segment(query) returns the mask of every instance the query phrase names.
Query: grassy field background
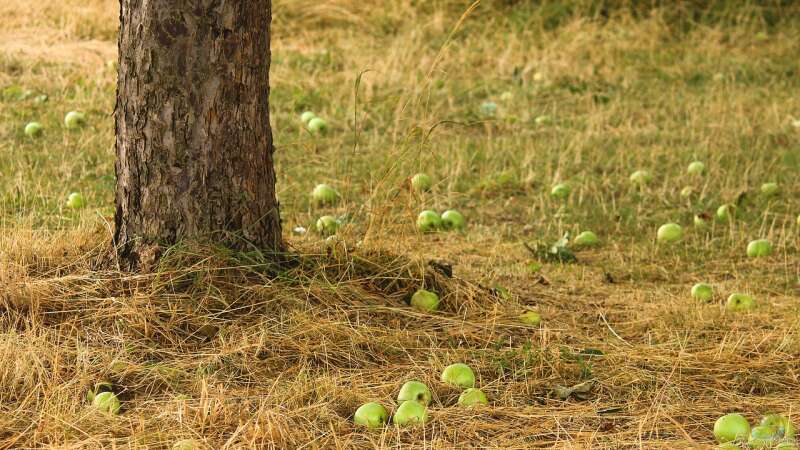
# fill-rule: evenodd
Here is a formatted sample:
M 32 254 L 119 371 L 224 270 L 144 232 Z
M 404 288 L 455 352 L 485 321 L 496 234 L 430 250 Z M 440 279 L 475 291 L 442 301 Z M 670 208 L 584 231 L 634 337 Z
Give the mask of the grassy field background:
M 800 228 L 800 182 L 800 15 L 790 2 L 718 2 L 700 13 L 687 3 L 661 9 L 638 5 L 603 9 L 590 3 L 485 1 L 471 9 L 461 1 L 275 0 L 271 108 L 277 152 L 278 189 L 287 240 L 300 257 L 292 269 L 276 269 L 258 252 L 236 253 L 195 242 L 172 248 L 155 274 L 125 274 L 99 264 L 111 238 L 114 191 L 113 119 L 116 46 L 118 2 L 110 0 L 5 1 L 0 4 L 0 426 L 0 448 L 169 448 L 178 438 L 193 438 L 210 448 L 708 448 L 715 419 L 735 410 L 755 421 L 767 411 L 790 415 L 800 425 Z M 421 379 L 435 391 L 430 423 L 421 429 L 366 431 L 352 425 L 352 414 L 362 402 L 377 400 L 393 410 L 398 388 L 409 379 Z M 473 367 L 491 406 L 469 410 L 455 406 L 458 393 L 438 381 L 443 366 L 462 361 Z M 577 264 L 541 261 L 522 245 L 555 240 L 591 229 L 603 240 L 598 248 L 576 251 Z M 425 209 L 459 208 L 470 223 L 466 233 L 420 234 L 413 228 L 417 213 Z M 317 234 L 293 235 L 295 226 L 310 227 L 321 214 L 348 215 L 340 234 L 348 251 L 328 252 Z M 99 381 L 109 381 L 124 401 L 121 415 L 110 417 L 89 408 L 84 393 Z M 408 308 L 406 298 L 421 285 L 443 294 L 442 311 L 430 314 Z M 723 203 L 738 203 L 738 218 L 700 230 L 692 225 L 694 215 L 713 212 Z M 330 183 L 344 194 L 335 208 L 313 207 L 308 194 L 317 183 Z M 748 313 L 727 313 L 723 301 L 732 291 L 754 294 L 760 307 Z M 656 244 L 656 228 L 668 221 L 684 225 L 685 239 L 673 245 Z M 327 119 L 331 130 L 321 137 L 308 134 L 298 116 L 307 109 Z M 595 384 L 586 399 L 559 399 L 552 390 L 591 380 Z M 434 191 L 420 196 L 409 189 L 409 177 L 420 170 L 435 177 Z M 768 237 L 776 249 L 770 258 L 746 258 L 748 241 Z M 71 109 L 87 112 L 89 125 L 80 131 L 64 131 L 61 120 Z M 715 286 L 715 301 L 703 304 L 689 297 L 690 286 L 702 280 Z M 76 212 L 65 207 L 66 196 L 75 190 L 85 194 L 89 206 Z M 523 326 L 516 317 L 530 308 L 543 314 L 540 327 Z M 634 170 L 649 170 L 655 178 L 644 188 L 627 180 Z M 41 139 L 26 138 L 23 126 L 34 119 L 46 127 Z M 549 196 L 557 182 L 569 182 L 574 191 L 566 201 Z M 705 177 L 688 176 L 685 167 L 697 159 L 709 168 Z M 758 192 L 762 182 L 779 182 L 780 194 L 767 198 Z M 430 267 L 430 259 L 454 267 L 452 279 Z M 496 117 L 482 115 L 482 102 L 498 104 Z M 604 356 L 585 356 L 585 349 L 600 349 Z M 507 287 L 510 297 L 489 289 Z M 553 123 L 536 124 L 546 114 Z

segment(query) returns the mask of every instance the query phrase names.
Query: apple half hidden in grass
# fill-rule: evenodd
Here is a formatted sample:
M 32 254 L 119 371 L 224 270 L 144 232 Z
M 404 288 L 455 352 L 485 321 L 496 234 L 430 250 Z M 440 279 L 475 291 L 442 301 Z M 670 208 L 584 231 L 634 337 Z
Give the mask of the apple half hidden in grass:
M 381 428 L 388 422 L 389 416 L 388 412 L 384 406 L 376 402 L 370 402 L 362 405 L 357 409 L 354 415 L 354 423 L 370 428 Z
M 82 194 L 75 192 L 69 194 L 66 204 L 67 207 L 73 209 L 78 209 L 83 208 L 86 204 L 85 199 Z
M 770 197 L 775 195 L 779 192 L 780 188 L 777 182 L 769 182 L 761 185 L 760 192 L 765 196 Z
M 415 401 L 426 406 L 430 404 L 432 397 L 430 390 L 424 383 L 416 380 L 412 380 L 405 383 L 401 388 L 397 397 L 398 404 L 407 401 Z
M 571 193 L 571 186 L 567 183 L 559 183 L 554 186 L 551 191 L 551 195 L 555 198 L 563 200 L 569 197 Z
M 697 229 L 704 230 L 708 228 L 708 217 L 710 217 L 705 214 L 701 214 L 703 215 L 697 214 L 699 215 L 695 215 L 693 221 L 694 225 Z
M 754 449 L 761 449 L 772 448 L 777 445 L 781 438 L 778 434 L 778 431 L 776 427 L 768 425 L 760 425 L 752 428 L 748 441 L 749 448 Z
M 539 312 L 533 311 L 526 311 L 519 316 L 519 319 L 522 323 L 533 326 L 539 326 L 541 322 L 541 316 Z
M 457 363 L 449 365 L 445 368 L 441 375 L 441 381 L 447 384 L 464 389 L 474 387 L 475 383 L 475 375 L 471 368 L 465 364 L 461 363 Z
M 594 232 L 590 231 L 583 231 L 575 238 L 573 242 L 576 246 L 580 247 L 584 247 L 595 246 L 600 244 L 600 240 Z
M 459 405 L 468 407 L 478 405 L 488 405 L 488 399 L 484 392 L 477 388 L 468 388 L 459 395 L 458 402 Z
M 692 187 L 687 186 L 683 188 L 680 192 L 680 197 L 683 198 L 690 198 L 694 193 L 694 191 Z
M 773 249 L 772 245 L 770 241 L 766 239 L 757 239 L 759 240 L 754 240 L 748 243 L 746 251 L 747 256 L 752 258 L 755 257 L 761 257 L 768 256 L 772 253 Z
M 328 128 L 327 122 L 323 119 L 319 117 L 315 117 L 310 119 L 307 125 L 307 130 L 313 134 L 320 134 L 326 132 Z
M 440 216 L 434 211 L 430 210 L 425 210 L 420 213 L 417 219 L 417 227 L 421 232 L 425 233 L 429 233 L 437 231 L 442 228 L 442 220 Z
M 736 212 L 736 206 L 732 204 L 723 204 L 717 209 L 716 214 L 718 220 L 723 222 L 731 220 L 735 218 Z
M 658 230 L 657 233 L 657 238 L 658 242 L 667 243 L 673 243 L 679 241 L 683 235 L 683 231 L 681 226 L 677 224 L 673 223 L 663 224 Z
M 101 392 L 96 395 L 92 401 L 92 406 L 105 413 L 112 414 L 118 414 L 120 410 L 121 406 L 120 402 L 116 395 L 112 392 Z
M 691 289 L 691 294 L 693 298 L 699 300 L 707 302 L 713 300 L 713 290 L 712 286 L 706 283 L 696 283 Z
M 424 424 L 428 419 L 427 408 L 423 405 L 415 401 L 405 401 L 397 408 L 393 416 L 393 423 L 400 427 L 405 427 L 420 424 Z
M 553 123 L 553 119 L 551 116 L 547 115 L 541 115 L 535 118 L 535 123 L 538 125 L 542 126 L 549 125 Z
M 410 300 L 410 305 L 415 308 L 420 310 L 432 312 L 437 310 L 440 303 L 440 298 L 436 293 L 422 289 L 418 289 L 412 296 Z
M 796 430 L 794 425 L 790 419 L 779 414 L 767 414 L 762 419 L 760 425 L 771 426 L 775 427 L 780 438 L 792 439 L 792 440 L 796 438 Z
M 699 161 L 695 161 L 690 163 L 687 169 L 687 174 L 694 176 L 700 176 L 704 174 L 706 169 L 705 164 Z
M 718 418 L 714 425 L 713 432 L 718 442 L 723 443 L 747 439 L 751 431 L 749 423 L 745 417 L 737 413 L 730 413 Z
M 442 225 L 445 230 L 456 231 L 463 231 L 466 227 L 466 221 L 464 217 L 461 213 L 456 210 L 451 209 L 446 211 L 441 215 Z
M 340 225 L 336 218 L 332 216 L 327 215 L 319 218 L 316 224 L 316 228 L 319 233 L 324 236 L 330 236 L 336 233 Z
M 43 127 L 41 123 L 37 122 L 30 122 L 25 126 L 24 130 L 24 134 L 31 138 L 40 137 L 43 133 Z
M 633 184 L 643 185 L 647 184 L 651 182 L 653 178 L 651 174 L 647 171 L 643 170 L 637 170 L 631 174 L 629 178 L 630 182 L 635 183 Z
M 86 119 L 85 114 L 77 111 L 69 111 L 65 116 L 64 120 L 64 124 L 67 129 L 73 130 L 78 129 L 82 127 L 86 124 Z
M 301 121 L 305 124 L 308 125 L 308 123 L 317 116 L 311 111 L 304 111 L 300 116 Z
M 340 196 L 338 192 L 334 188 L 327 184 L 318 184 L 313 190 L 311 196 L 314 202 L 318 205 L 330 205 L 335 204 L 338 200 Z
M 417 192 L 426 192 L 431 190 L 433 185 L 432 178 L 428 175 L 424 173 L 416 173 L 411 179 L 411 185 L 413 190 Z
M 730 311 L 735 312 L 748 311 L 754 309 L 757 305 L 755 299 L 751 296 L 746 294 L 740 293 L 732 293 L 728 298 L 726 304 L 726 308 Z

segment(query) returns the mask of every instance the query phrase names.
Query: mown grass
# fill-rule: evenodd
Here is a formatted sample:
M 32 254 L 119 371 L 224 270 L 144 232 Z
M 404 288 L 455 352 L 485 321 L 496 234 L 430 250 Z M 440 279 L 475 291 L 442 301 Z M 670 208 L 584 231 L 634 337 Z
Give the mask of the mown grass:
M 11 2 L 0 5 L 0 295 L 0 448 L 166 448 L 179 437 L 193 437 L 211 448 L 493 447 L 510 448 L 702 448 L 711 445 L 713 421 L 724 412 L 740 411 L 753 421 L 769 410 L 793 415 L 798 424 L 800 258 L 798 252 L 800 133 L 791 120 L 800 116 L 800 23 L 792 4 L 716 2 L 716 9 L 698 15 L 689 7 L 599 9 L 585 3 L 483 2 L 468 16 L 461 2 L 275 1 L 271 108 L 278 157 L 278 188 L 287 240 L 299 256 L 292 268 L 278 268 L 260 253 L 234 253 L 198 242 L 175 247 L 155 274 L 121 274 L 98 264 L 108 240 L 114 193 L 113 119 L 115 76 L 105 63 L 115 55 L 115 1 Z M 357 405 L 374 399 L 392 408 L 399 385 L 415 377 L 434 389 L 433 421 L 422 429 L 367 432 L 351 425 Z M 523 242 L 550 241 L 588 228 L 601 235 L 602 247 L 577 252 L 577 264 L 540 262 L 522 246 Z M 454 406 L 458 393 L 438 382 L 440 369 L 458 360 L 473 366 L 492 406 L 469 411 Z M 419 235 L 412 226 L 419 210 L 461 209 L 470 223 L 467 234 Z M 290 231 L 328 213 L 352 217 L 341 233 L 349 251 L 330 254 L 316 235 L 296 236 Z M 105 417 L 86 405 L 85 391 L 97 381 L 110 380 L 125 402 L 120 417 Z M 692 216 L 737 200 L 741 206 L 738 220 L 701 231 L 692 227 Z M 443 311 L 427 315 L 407 308 L 406 297 L 421 284 L 444 293 Z M 739 291 L 755 294 L 760 308 L 748 314 L 728 314 L 722 305 L 727 294 Z M 324 181 L 344 193 L 336 208 L 313 207 L 307 193 Z M 670 220 L 685 225 L 683 242 L 669 247 L 654 242 L 657 227 Z M 597 382 L 588 400 L 560 400 L 551 390 L 592 379 Z M 307 109 L 327 119 L 332 130 L 320 138 L 305 132 L 297 116 Z M 775 255 L 758 261 L 744 257 L 748 240 L 771 238 Z M 410 193 L 407 178 L 422 170 L 437 180 L 432 194 Z M 691 300 L 688 289 L 698 280 L 713 283 L 717 295 L 710 305 Z M 60 123 L 70 109 L 88 113 L 88 128 L 67 133 Z M 525 327 L 515 317 L 528 307 L 543 313 L 542 327 Z M 82 191 L 90 206 L 77 212 L 63 206 L 69 192 Z M 639 190 L 627 178 L 637 168 L 651 171 L 655 181 Z M 567 202 L 552 199 L 549 188 L 564 180 L 574 188 Z M 32 140 L 21 132 L 31 119 L 45 124 L 44 137 Z M 710 173 L 701 179 L 685 174 L 687 164 L 704 160 Z M 757 188 L 767 180 L 781 183 L 780 195 L 766 199 Z M 432 259 L 453 264 L 455 278 L 444 277 L 427 263 Z M 499 104 L 496 118 L 480 113 L 484 100 Z M 498 284 L 513 293 L 508 300 L 488 290 Z M 587 348 L 603 350 L 605 357 L 579 356 Z M 550 126 L 535 123 L 541 114 L 553 117 Z M 679 196 L 686 185 L 695 189 L 690 199 Z

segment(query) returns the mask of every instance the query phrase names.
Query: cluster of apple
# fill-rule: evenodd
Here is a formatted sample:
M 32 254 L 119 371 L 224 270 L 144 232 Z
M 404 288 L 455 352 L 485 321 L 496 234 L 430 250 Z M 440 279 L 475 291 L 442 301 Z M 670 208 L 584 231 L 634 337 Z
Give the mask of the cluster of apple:
M 720 445 L 718 450 L 742 450 L 740 444 L 747 443 L 748 448 L 755 449 L 798 450 L 795 427 L 790 419 L 778 414 L 769 414 L 763 417 L 759 425 L 752 428 L 746 418 L 736 412 L 719 417 L 715 423 L 713 432 Z
M 757 304 L 756 300 L 750 295 L 742 293 L 733 293 L 728 296 L 726 303 L 726 308 L 730 311 L 736 312 L 741 311 L 747 311 L 756 308 Z M 711 301 L 714 295 L 712 286 L 706 283 L 696 283 L 691 289 L 691 296 L 696 299 L 707 302 Z
M 314 113 L 310 111 L 304 111 L 300 117 L 302 122 L 305 124 L 308 131 L 313 134 L 320 134 L 326 132 L 328 128 L 328 124 L 324 119 L 319 117 Z
M 318 206 L 328 206 L 333 205 L 340 199 L 340 195 L 332 186 L 325 184 L 318 184 L 311 193 L 312 201 Z M 333 236 L 337 231 L 341 224 L 337 218 L 329 215 L 324 215 L 317 220 L 316 225 L 317 232 L 324 236 Z
M 75 111 L 69 111 L 64 118 L 64 125 L 66 129 L 75 130 L 83 127 L 86 123 L 86 117 L 84 113 Z M 29 137 L 33 138 L 40 137 L 44 131 L 44 126 L 39 122 L 34 121 L 27 124 L 24 129 L 24 134 Z
M 432 399 L 431 391 L 423 382 L 412 380 L 405 383 L 401 388 L 397 397 L 398 406 L 392 416 L 392 422 L 399 427 L 406 427 L 426 423 L 429 418 L 427 409 Z M 475 387 L 475 375 L 470 367 L 462 363 L 456 363 L 446 367 L 441 375 L 441 382 L 463 390 L 458 399 L 458 404 L 466 407 L 488 404 L 488 398 L 481 390 Z M 383 428 L 389 421 L 389 412 L 383 405 L 377 402 L 370 402 L 362 405 L 355 411 L 354 420 L 356 424 L 370 428 Z
M 463 215 L 456 210 L 450 209 L 440 215 L 436 212 L 432 210 L 424 210 L 418 215 L 416 224 L 419 231 L 425 233 L 429 233 L 439 231 L 463 231 L 466 227 L 466 221 Z M 423 173 L 417 173 L 411 179 L 411 186 L 414 191 L 419 192 L 427 192 L 431 190 L 433 186 L 432 178 L 428 175 Z

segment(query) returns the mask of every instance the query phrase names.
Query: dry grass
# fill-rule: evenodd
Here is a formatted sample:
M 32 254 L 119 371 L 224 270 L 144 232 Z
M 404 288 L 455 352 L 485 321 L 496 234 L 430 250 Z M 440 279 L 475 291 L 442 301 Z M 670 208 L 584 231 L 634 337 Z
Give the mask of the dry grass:
M 740 411 L 753 421 L 768 410 L 798 416 L 800 372 L 800 239 L 796 219 L 799 209 L 800 131 L 790 124 L 800 113 L 799 23 L 791 8 L 772 24 L 752 8 L 739 8 L 725 21 L 675 25 L 674 10 L 661 9 L 637 18 L 617 9 L 603 22 L 581 1 L 576 11 L 557 15 L 557 1 L 538 9 L 502 1 L 485 2 L 465 17 L 465 2 L 276 1 L 272 106 L 278 153 L 279 190 L 287 238 L 297 257 L 289 267 L 276 267 L 260 252 L 234 253 L 200 242 L 174 247 L 154 274 L 130 274 L 99 268 L 113 208 L 113 132 L 114 76 L 104 63 L 115 54 L 116 1 L 27 2 L 7 0 L 0 5 L 0 381 L 0 448 L 169 448 L 177 438 L 195 438 L 209 448 L 709 448 L 713 421 L 724 412 Z M 424 428 L 367 432 L 351 424 L 357 405 L 375 399 L 394 409 L 398 387 L 414 377 L 433 388 L 432 422 Z M 577 264 L 540 263 L 521 243 L 547 241 L 586 229 L 599 233 L 603 246 L 578 252 Z M 455 406 L 458 393 L 438 381 L 441 368 L 458 360 L 473 366 L 492 406 L 468 410 Z M 463 210 L 470 223 L 467 234 L 419 235 L 413 229 L 414 216 L 424 208 Z M 293 236 L 290 229 L 330 213 L 352 217 L 341 233 L 348 249 L 330 253 L 316 235 Z M 100 381 L 110 381 L 124 402 L 122 415 L 109 418 L 86 405 L 85 392 Z M 740 198 L 742 215 L 733 223 L 715 223 L 707 233 L 691 227 L 693 215 Z M 406 306 L 407 295 L 421 285 L 443 293 L 443 311 L 423 314 Z M 345 200 L 334 209 L 310 206 L 307 193 L 318 182 L 334 183 Z M 735 291 L 752 292 L 761 304 L 755 312 L 737 315 L 724 311 L 723 298 Z M 307 135 L 296 116 L 308 108 L 329 119 L 333 130 L 321 139 Z M 666 248 L 654 242 L 655 228 L 670 220 L 686 225 L 682 243 Z M 745 243 L 760 236 L 772 239 L 776 254 L 760 261 L 744 258 Z M 420 196 L 408 190 L 408 176 L 423 169 L 437 179 L 434 192 Z M 58 128 L 65 111 L 86 110 L 91 126 L 77 133 Z M 560 400 L 552 389 L 595 380 L 589 399 Z M 689 299 L 689 287 L 700 280 L 714 284 L 716 301 L 705 305 Z M 639 168 L 652 170 L 656 180 L 643 190 L 630 187 L 627 175 Z M 77 213 L 63 208 L 65 195 L 77 189 L 86 195 L 91 206 Z M 566 203 L 549 197 L 550 185 L 567 180 L 575 188 Z M 537 309 L 545 319 L 540 327 L 522 326 L 515 317 L 526 309 Z M 31 119 L 45 123 L 46 136 L 33 142 L 20 131 Z M 703 159 L 711 173 L 700 180 L 685 175 L 687 163 Z M 780 181 L 782 194 L 769 200 L 757 193 L 761 182 Z M 498 102 L 500 115 L 491 121 L 479 113 L 483 100 Z M 17 95 L 25 88 L 51 97 L 44 106 Z M 443 274 L 431 260 L 453 264 L 454 277 Z M 513 295 L 504 299 L 489 288 L 504 285 Z M 542 113 L 554 117 L 550 127 L 534 123 Z M 583 349 L 602 349 L 603 357 L 580 356 Z M 685 185 L 695 190 L 688 200 L 678 194 Z

